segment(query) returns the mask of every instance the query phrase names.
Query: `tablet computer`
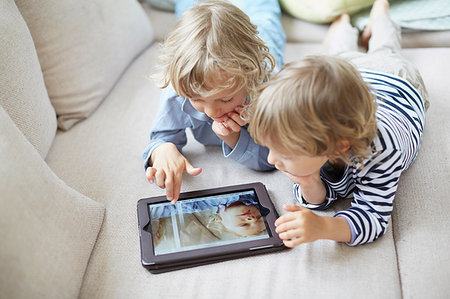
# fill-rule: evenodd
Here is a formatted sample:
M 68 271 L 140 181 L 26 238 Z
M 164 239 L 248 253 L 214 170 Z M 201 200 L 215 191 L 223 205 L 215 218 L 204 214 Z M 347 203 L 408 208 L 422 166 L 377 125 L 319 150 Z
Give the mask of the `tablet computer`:
M 163 196 L 139 199 L 137 207 L 142 265 L 153 273 L 159 273 L 247 256 L 281 250 L 286 248 L 276 232 L 274 223 L 278 215 L 264 185 L 260 182 L 247 184 L 181 193 L 177 203 L 172 204 Z

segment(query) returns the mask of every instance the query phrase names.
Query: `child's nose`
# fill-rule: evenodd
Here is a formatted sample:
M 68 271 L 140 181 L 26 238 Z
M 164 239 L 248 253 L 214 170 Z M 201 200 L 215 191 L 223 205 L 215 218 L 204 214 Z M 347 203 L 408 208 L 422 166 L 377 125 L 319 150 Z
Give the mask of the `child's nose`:
M 210 105 L 205 107 L 205 112 L 208 116 L 212 117 L 216 117 L 221 116 L 220 112 L 220 108 L 218 107 L 212 106 Z

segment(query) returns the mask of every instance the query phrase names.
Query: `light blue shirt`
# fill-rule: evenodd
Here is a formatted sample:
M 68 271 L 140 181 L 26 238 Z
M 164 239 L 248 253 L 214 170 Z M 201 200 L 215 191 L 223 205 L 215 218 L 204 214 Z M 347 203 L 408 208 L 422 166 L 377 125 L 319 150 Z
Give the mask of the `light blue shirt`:
M 188 99 L 180 97 L 170 86 L 163 91 L 161 99 L 160 107 L 150 135 L 150 141 L 147 146 L 143 155 L 146 164 L 145 167 L 150 166 L 149 158 L 154 149 L 163 143 L 170 142 L 174 144 L 180 152 L 187 142 L 186 128 L 190 128 L 195 139 L 199 142 L 205 145 L 221 145 L 224 156 L 255 170 L 271 170 L 275 168 L 267 162 L 268 149 L 257 144 L 253 140 L 245 127 L 241 128 L 240 136 L 237 143 L 233 149 L 232 149 L 215 134 L 212 129 L 213 120 L 205 114 L 198 111 L 193 107 Z
M 154 149 L 163 143 L 170 142 L 174 144 L 180 152 L 187 142 L 186 129 L 190 128 L 196 140 L 205 145 L 221 145 L 224 156 L 255 170 L 265 171 L 274 169 L 274 166 L 267 162 L 268 149 L 255 143 L 245 127 L 241 128 L 239 139 L 233 150 L 215 134 L 212 129 L 213 120 L 205 114 L 198 111 L 192 106 L 189 100 L 178 95 L 170 84 L 163 92 L 160 99 L 159 109 L 150 134 L 150 140 L 143 154 L 146 168 L 151 165 L 149 159 Z M 251 1 L 239 1 L 239 6 L 250 18 L 253 24 L 257 25 L 260 37 L 265 41 L 276 60 L 275 73 L 283 66 L 282 56 L 285 47 L 286 39 L 281 23 L 281 11 L 277 0 L 253 0 Z M 186 9 L 195 3 L 191 0 L 176 1 L 175 8 L 177 17 Z

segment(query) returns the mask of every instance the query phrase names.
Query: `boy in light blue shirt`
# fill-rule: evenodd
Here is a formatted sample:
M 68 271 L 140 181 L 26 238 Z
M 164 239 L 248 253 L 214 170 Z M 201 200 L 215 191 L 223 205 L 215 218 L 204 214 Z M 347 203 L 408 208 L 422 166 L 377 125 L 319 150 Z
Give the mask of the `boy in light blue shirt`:
M 281 12 L 278 2 L 274 0 L 259 0 L 241 2 L 244 12 L 235 6 L 226 2 L 218 1 L 203 2 L 185 11 L 181 16 L 172 32 L 164 43 L 160 60 L 163 93 L 158 113 L 153 125 L 149 142 L 143 155 L 145 161 L 146 175 L 150 183 L 156 182 L 159 187 L 166 188 L 167 199 L 175 203 L 179 196 L 183 171 L 195 176 L 201 172 L 201 168 L 196 168 L 180 153 L 187 142 L 186 129 L 190 128 L 195 139 L 205 145 L 222 145 L 224 156 L 256 170 L 272 170 L 274 166 L 267 162 L 268 148 L 257 145 L 248 134 L 245 120 L 240 116 L 246 112 L 244 108 L 255 95 L 257 87 L 268 79 L 269 72 L 276 71 L 282 66 L 282 55 L 285 44 L 285 37 L 280 20 Z M 181 1 L 176 3 L 177 16 L 182 9 L 192 6 L 192 1 Z

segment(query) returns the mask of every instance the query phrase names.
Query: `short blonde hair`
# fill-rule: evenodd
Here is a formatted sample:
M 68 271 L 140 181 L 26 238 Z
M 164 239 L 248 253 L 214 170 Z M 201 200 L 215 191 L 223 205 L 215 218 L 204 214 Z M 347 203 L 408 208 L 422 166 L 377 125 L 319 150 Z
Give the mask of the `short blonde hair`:
M 340 58 L 328 56 L 309 56 L 298 62 L 285 65 L 283 69 L 261 88 L 259 98 L 250 104 L 250 122 L 248 130 L 255 141 L 261 144 L 269 143 L 274 144 L 279 144 L 280 148 L 292 153 L 299 153 L 309 156 L 328 156 L 332 160 L 342 159 L 349 163 L 349 153 L 356 157 L 361 161 L 372 153 L 371 144 L 377 133 L 377 128 L 375 114 L 377 105 L 367 85 L 363 80 L 359 72 L 348 62 Z M 343 150 L 340 145 L 345 139 L 350 145 L 350 151 Z
M 174 29 L 167 38 L 163 45 L 159 59 L 161 88 L 165 88 L 171 83 L 175 90 L 180 96 L 189 98 L 208 97 L 229 89 L 239 90 L 245 87 L 250 96 L 254 96 L 259 85 L 263 83 L 275 65 L 275 61 L 264 42 L 259 38 L 256 26 L 251 23 L 249 17 L 242 11 L 234 5 L 220 1 L 208 1 L 200 3 L 184 12 L 176 24 Z

